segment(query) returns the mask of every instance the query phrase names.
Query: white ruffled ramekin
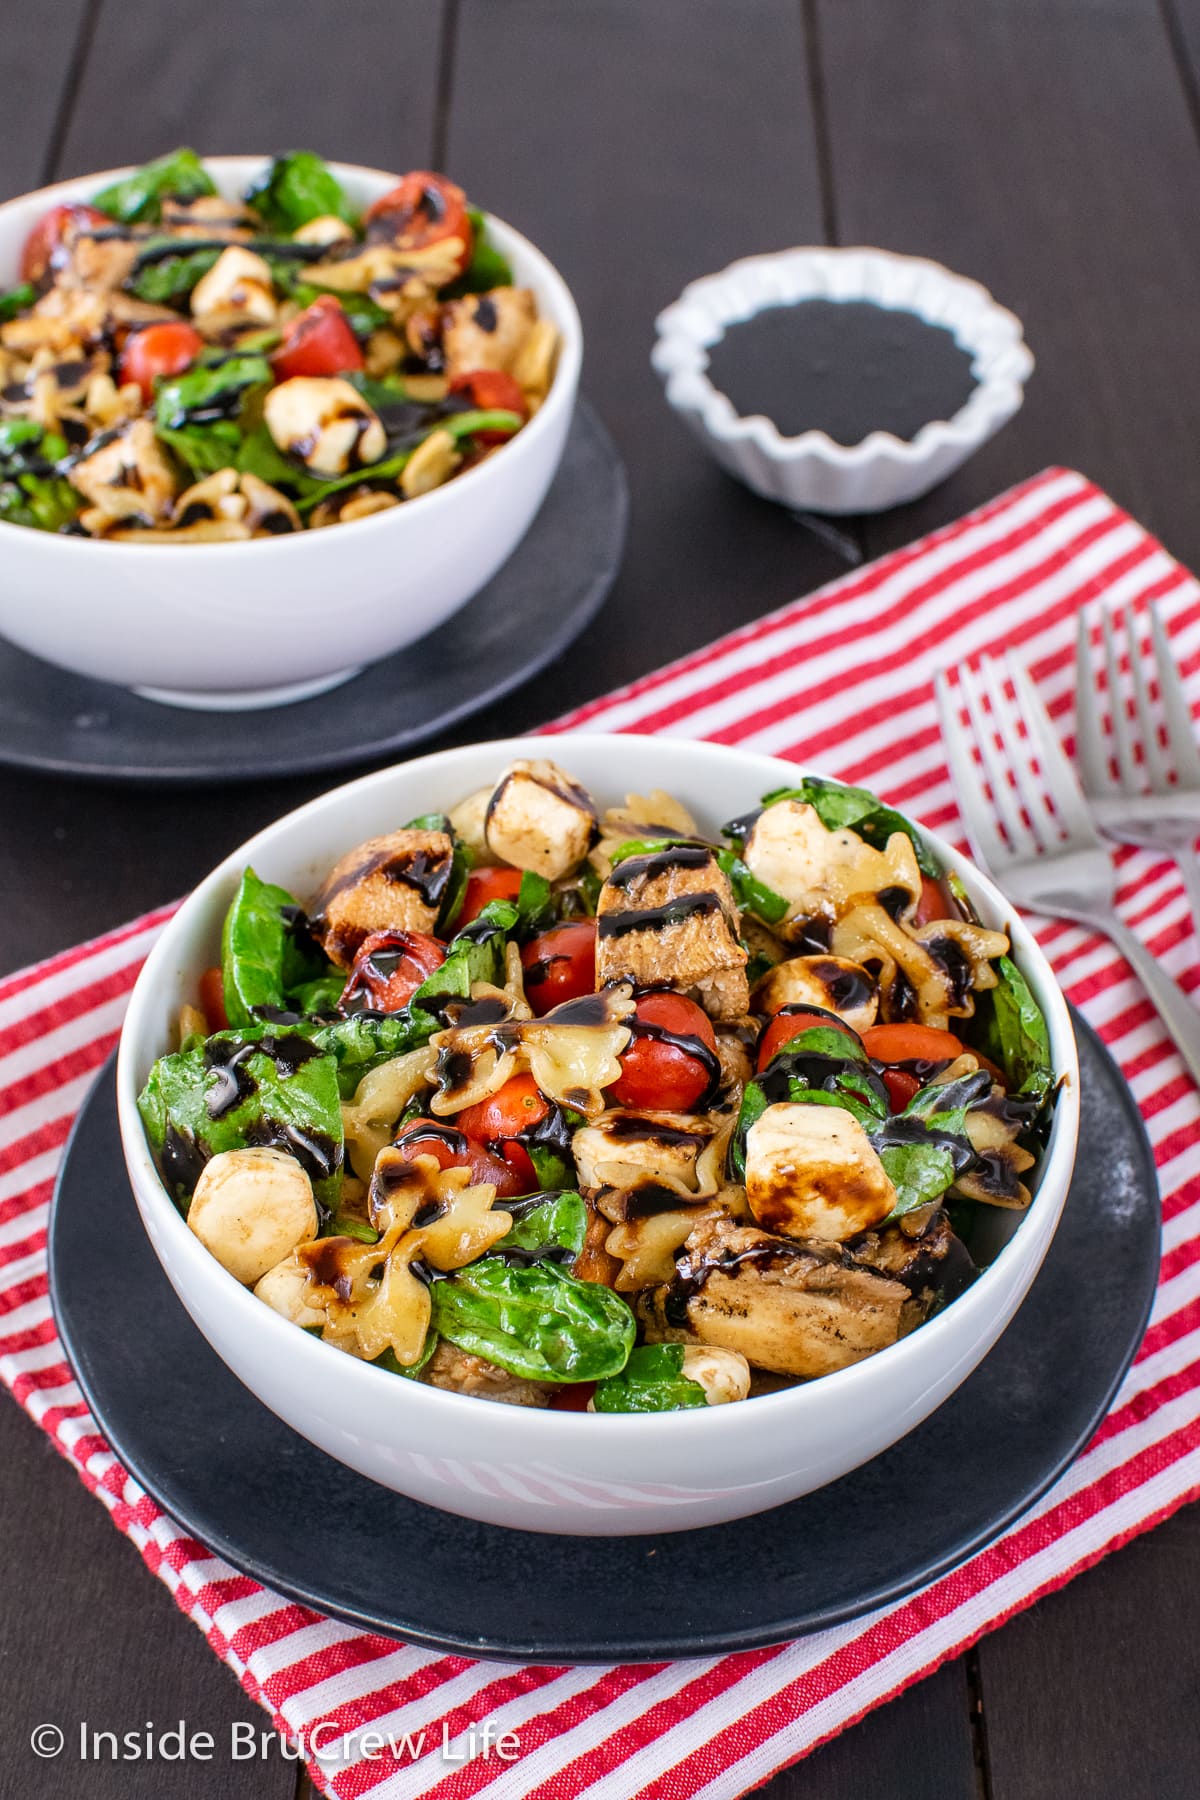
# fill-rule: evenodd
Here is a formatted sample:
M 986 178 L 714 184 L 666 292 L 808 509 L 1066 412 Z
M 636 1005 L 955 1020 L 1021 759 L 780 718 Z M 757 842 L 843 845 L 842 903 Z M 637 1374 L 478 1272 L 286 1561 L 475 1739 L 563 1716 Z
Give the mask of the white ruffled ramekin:
M 920 497 L 957 468 L 1019 409 L 1034 359 L 1023 339 L 1021 323 L 978 283 L 955 275 L 932 261 L 869 248 L 796 248 L 737 260 L 722 272 L 695 280 L 659 315 L 652 364 L 664 380 L 668 399 L 725 468 L 763 496 L 797 509 L 837 514 L 879 511 Z M 852 447 L 842 446 L 818 429 L 787 438 L 761 413 L 743 418 L 707 378 L 708 350 L 729 327 L 772 305 L 814 299 L 864 300 L 911 313 L 951 331 L 960 346 L 971 353 L 975 387 L 966 404 L 949 420 L 926 423 L 911 442 L 877 430 Z

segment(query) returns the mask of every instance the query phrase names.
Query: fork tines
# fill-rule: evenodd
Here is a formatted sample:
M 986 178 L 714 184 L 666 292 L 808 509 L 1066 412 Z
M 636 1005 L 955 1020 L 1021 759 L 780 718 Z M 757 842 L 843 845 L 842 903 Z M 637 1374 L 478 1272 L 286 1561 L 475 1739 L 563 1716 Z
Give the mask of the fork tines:
M 1149 605 L 1150 657 L 1142 649 L 1143 620 L 1129 603 L 1120 609 L 1098 608 L 1109 727 L 1107 736 L 1092 659 L 1092 627 L 1086 608 L 1078 614 L 1076 667 L 1077 751 L 1086 792 L 1095 800 L 1115 795 L 1165 795 L 1173 789 L 1200 789 L 1200 761 L 1190 708 L 1157 606 Z M 1121 681 L 1122 663 L 1114 624 L 1119 615 L 1132 687 L 1132 716 Z M 1156 687 L 1162 718 L 1162 729 L 1155 712 L 1152 687 Z

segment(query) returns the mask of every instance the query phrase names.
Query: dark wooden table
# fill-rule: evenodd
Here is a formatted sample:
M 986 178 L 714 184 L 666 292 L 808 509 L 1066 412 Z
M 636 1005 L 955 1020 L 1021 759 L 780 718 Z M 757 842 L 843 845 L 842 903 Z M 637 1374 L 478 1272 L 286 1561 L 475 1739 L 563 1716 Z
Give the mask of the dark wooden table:
M 669 414 L 648 364 L 652 317 L 688 279 L 742 254 L 802 242 L 875 243 L 932 256 L 983 281 L 1022 316 L 1039 363 L 1023 413 L 964 470 L 920 504 L 852 525 L 852 538 L 871 556 L 941 523 L 1053 461 L 1083 468 L 1193 566 L 1200 566 L 1196 447 L 1200 416 L 1194 304 L 1200 285 L 1200 0 L 440 0 L 213 0 L 187 9 L 154 0 L 45 0 L 5 15 L 0 187 L 6 194 L 191 143 L 204 152 L 309 146 L 384 168 L 443 167 L 547 249 L 575 288 L 588 340 L 584 384 L 626 456 L 635 504 L 626 567 L 603 614 L 555 668 L 459 734 L 479 738 L 526 727 L 820 584 L 844 567 L 834 549 L 721 476 Z M 1192 1510 L 1115 1556 L 761 1790 L 775 1800 L 977 1800 L 1191 1800 L 1200 1790 L 1200 1656 L 1195 1625 L 1200 1519 Z M 138 1768 L 36 1762 L 25 1741 L 43 1719 L 119 1730 L 182 1718 L 225 1739 L 231 1718 L 260 1716 L 34 1427 L 9 1403 L 0 1406 L 0 1516 L 5 1521 L 0 1796 L 284 1798 L 298 1791 L 295 1766 L 273 1762 Z M 6 967 L 44 955 L 183 891 L 244 836 L 325 784 L 309 780 L 172 796 L 0 776 L 0 898 Z M 137 1329 L 114 1296 L 114 1330 Z

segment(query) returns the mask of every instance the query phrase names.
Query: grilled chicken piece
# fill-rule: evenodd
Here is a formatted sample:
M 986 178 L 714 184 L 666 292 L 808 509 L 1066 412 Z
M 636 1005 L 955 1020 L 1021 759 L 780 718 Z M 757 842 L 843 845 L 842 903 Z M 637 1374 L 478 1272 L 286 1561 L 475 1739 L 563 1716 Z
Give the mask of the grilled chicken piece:
M 815 1006 L 835 1014 L 860 1033 L 875 1023 L 878 1009 L 878 991 L 873 978 L 862 966 L 843 957 L 806 955 L 780 962 L 759 980 L 751 996 L 751 1009 L 763 1013 L 776 1013 L 785 1005 Z
M 381 930 L 432 931 L 452 872 L 453 842 L 445 832 L 419 829 L 403 829 L 362 843 L 336 863 L 311 907 L 312 922 L 327 955 L 342 968 L 349 968 L 360 945 L 370 933 Z
M 700 1342 L 738 1351 L 756 1368 L 798 1378 L 815 1378 L 856 1362 L 895 1342 L 903 1331 L 902 1312 L 909 1293 L 902 1283 L 852 1261 L 846 1254 L 821 1243 L 799 1244 L 719 1218 L 704 1221 L 687 1241 L 675 1281 L 641 1295 L 636 1305 L 648 1341 Z
M 69 471 L 68 480 L 108 520 L 138 520 L 153 524 L 164 521 L 172 508 L 177 485 L 176 475 L 157 439 L 152 422 L 146 417 L 131 421 Z
M 546 1407 L 555 1391 L 555 1384 L 534 1382 L 514 1375 L 476 1355 L 466 1352 L 443 1340 L 438 1345 L 420 1378 L 435 1387 L 497 1402 L 521 1406 Z
M 503 774 L 487 802 L 484 828 L 489 854 L 520 869 L 529 869 L 553 881 L 567 875 L 586 855 L 596 829 L 596 810 L 590 795 L 561 768 L 549 760 L 515 761 Z
M 598 901 L 597 975 L 600 983 L 626 978 L 640 985 L 663 983 L 694 995 L 715 1020 L 738 1020 L 748 1010 L 747 954 L 739 941 L 739 916 L 728 880 L 713 855 L 704 845 L 668 848 L 650 855 L 626 858 L 615 868 L 602 887 Z
M 443 312 L 443 345 L 446 373 L 451 378 L 478 370 L 498 370 L 511 371 L 535 324 L 537 316 L 536 302 L 530 290 L 502 286 L 482 294 L 469 295 L 446 305 Z
M 921 878 L 912 841 L 902 832 L 893 833 L 883 851 L 871 847 L 851 829 L 828 830 L 811 804 L 784 799 L 763 809 L 746 839 L 743 856 L 752 873 L 791 903 L 788 918 L 776 928 L 782 937 L 795 936 L 805 921 L 815 918 L 838 919 L 855 897 L 900 889 L 913 905 L 921 892 Z
M 270 267 L 263 257 L 238 245 L 232 245 L 221 253 L 214 265 L 197 283 L 191 294 L 191 311 L 194 318 L 208 321 L 214 316 L 251 320 L 269 325 L 275 322 L 277 310 Z
M 768 1106 L 748 1131 L 746 1145 L 746 1188 L 751 1211 L 762 1226 L 795 1238 L 840 1243 L 882 1222 L 896 1204 L 896 1191 L 862 1125 L 845 1108 L 812 1103 L 779 1103 Z
M 276 447 L 299 458 L 312 474 L 322 477 L 337 477 L 380 461 L 387 449 L 387 434 L 377 415 L 350 382 L 342 378 L 296 376 L 282 382 L 269 391 L 264 402 L 264 421 Z
M 916 1215 L 911 1215 L 880 1232 L 869 1233 L 849 1246 L 855 1260 L 906 1286 L 909 1296 L 904 1307 L 904 1329 L 912 1329 L 926 1318 L 937 1296 L 947 1302 L 956 1298 L 973 1281 L 976 1270 L 967 1248 L 952 1230 L 945 1209 L 936 1208 L 920 1229 L 906 1230 Z

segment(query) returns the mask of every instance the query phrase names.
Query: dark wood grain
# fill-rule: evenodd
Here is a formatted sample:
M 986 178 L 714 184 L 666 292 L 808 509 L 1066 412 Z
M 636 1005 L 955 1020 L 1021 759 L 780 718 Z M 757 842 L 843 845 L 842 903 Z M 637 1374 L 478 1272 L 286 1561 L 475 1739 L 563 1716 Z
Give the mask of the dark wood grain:
M 432 145 L 440 62 L 441 0 L 353 0 L 353 5 L 331 6 L 328 0 L 290 0 L 286 6 L 244 5 L 222 0 L 187 16 L 157 0 L 102 0 L 89 55 L 62 149 L 58 174 L 67 175 L 138 161 L 187 141 L 203 153 L 257 153 L 312 146 L 343 160 L 399 169 L 428 161 Z
M 86 1800 L 106 1794 L 122 1800 L 293 1800 L 297 1769 L 273 1751 L 265 1760 L 231 1761 L 231 1722 L 245 1720 L 261 1732 L 267 1719 L 213 1655 L 199 1631 L 181 1615 L 168 1591 L 147 1573 L 135 1548 L 114 1531 L 100 1508 L 34 1425 L 9 1401 L 0 1406 L 0 1515 L 5 1521 L 4 1603 L 0 1613 L 0 1665 L 4 1686 L 4 1742 L 0 1760 L 0 1800 Z M 79 1732 L 84 1722 L 91 1731 L 143 1731 L 148 1720 L 163 1732 L 183 1719 L 193 1732 L 209 1732 L 214 1740 L 213 1761 L 81 1761 Z M 59 1725 L 68 1740 L 60 1757 L 41 1761 L 28 1746 L 31 1731 L 43 1723 Z
M 1192 119 L 1158 6 L 1147 0 L 976 0 L 966 9 L 956 0 L 839 0 L 820 9 L 837 210 L 842 238 L 931 256 L 984 283 L 1022 318 L 1038 362 L 1021 415 L 929 499 L 882 517 L 867 529 L 871 550 L 907 540 L 1054 461 L 1077 466 L 1107 489 L 1187 563 L 1200 564 L 1200 527 L 1189 452 L 1200 411 L 1200 360 L 1187 352 L 1200 276 L 1200 187 Z
M 752 1800 L 884 1800 L 979 1800 L 965 1677 L 962 1662 L 948 1665 L 886 1707 L 880 1709 L 759 1789 Z
M 12 7 L 5 12 L 0 63 L 4 78 L 4 122 L 0 137 L 0 191 L 5 197 L 38 187 L 51 178 L 55 149 L 72 100 L 87 47 L 87 31 L 92 10 L 88 0 L 55 0 L 41 7 Z
M 1195 1800 L 1200 1766 L 1200 1663 L 1195 1624 L 1195 1602 L 1200 1580 L 1200 1510 L 1191 1507 L 1044 1601 L 981 1645 L 992 1800 L 1063 1800 L 1066 1795 L 1095 1800 Z

